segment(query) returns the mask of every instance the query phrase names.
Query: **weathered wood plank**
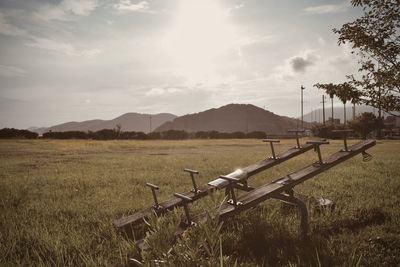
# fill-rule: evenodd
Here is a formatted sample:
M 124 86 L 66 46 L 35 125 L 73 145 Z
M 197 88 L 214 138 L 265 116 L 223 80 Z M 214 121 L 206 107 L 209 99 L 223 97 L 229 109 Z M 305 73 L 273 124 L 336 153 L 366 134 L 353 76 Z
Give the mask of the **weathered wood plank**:
M 225 218 L 240 212 L 251 208 L 271 197 L 275 194 L 278 194 L 291 188 L 321 173 L 362 152 L 376 144 L 375 140 L 366 140 L 349 147 L 349 151 L 341 151 L 334 154 L 329 157 L 324 164 L 319 164 L 315 163 L 290 174 L 280 178 L 270 183 L 257 188 L 237 198 L 237 201 L 241 201 L 242 205 L 236 206 L 226 203 L 222 205 L 219 211 L 219 216 L 221 220 L 224 220 Z
M 240 170 L 237 170 L 229 174 L 225 175 L 226 176 L 239 179 L 243 181 L 256 174 L 290 159 L 311 150 L 314 146 L 310 144 L 305 144 L 298 148 L 294 147 L 279 155 L 277 159 L 268 158 L 260 161 L 259 162 L 248 166 Z M 123 228 L 127 226 L 138 224 L 143 222 L 143 219 L 149 216 L 155 212 L 158 215 L 163 214 L 170 210 L 174 209 L 175 207 L 182 206 L 182 200 L 178 198 L 174 197 L 158 204 L 163 208 L 157 209 L 151 207 L 128 216 L 120 218 L 113 223 L 118 228 Z M 199 187 L 200 193 L 195 194 L 190 191 L 182 194 L 196 200 L 205 196 L 216 188 L 220 189 L 225 188 L 229 183 L 225 180 L 219 178 L 207 184 Z
M 376 144 L 376 140 L 366 140 L 349 147 L 348 151 L 340 151 L 333 154 L 327 159 L 324 164 L 317 164 L 315 163 L 305 167 L 297 171 L 275 180 L 270 183 L 257 188 L 239 197 L 237 201 L 241 201 L 242 205 L 235 206 L 231 204 L 225 203 L 216 211 L 219 216 L 219 220 L 225 220 L 229 217 L 255 206 L 274 196 L 292 188 L 297 185 L 339 164 L 344 161 L 361 153 L 372 147 Z M 196 215 L 192 219 L 193 222 L 198 222 L 206 217 L 205 213 Z M 176 232 L 176 236 L 182 233 L 189 227 L 186 225 L 180 225 Z M 143 249 L 143 239 L 139 239 L 136 244 Z
M 245 180 L 250 177 L 254 175 L 267 169 L 277 165 L 294 157 L 304 153 L 314 148 L 314 145 L 310 144 L 306 144 L 299 148 L 294 147 L 288 150 L 282 154 L 277 157 L 276 159 L 270 158 L 265 159 L 257 163 L 248 166 L 239 170 L 236 170 L 233 172 L 224 176 L 235 178 L 242 180 Z M 207 184 L 212 185 L 220 189 L 225 187 L 229 184 L 226 180 L 219 178 L 212 181 Z
M 142 223 L 144 218 L 149 216 L 154 213 L 161 215 L 165 213 L 170 210 L 172 210 L 176 207 L 182 206 L 184 204 L 180 198 L 174 197 L 170 199 L 158 204 L 162 207 L 156 210 L 152 207 L 146 209 L 125 217 L 123 217 L 115 221 L 114 224 L 117 228 L 122 228 L 140 223 Z M 195 194 L 194 192 L 190 191 L 183 193 L 182 195 L 192 198 L 194 201 L 206 195 L 211 192 L 215 187 L 208 185 L 204 185 L 199 187 L 198 186 L 199 193 Z

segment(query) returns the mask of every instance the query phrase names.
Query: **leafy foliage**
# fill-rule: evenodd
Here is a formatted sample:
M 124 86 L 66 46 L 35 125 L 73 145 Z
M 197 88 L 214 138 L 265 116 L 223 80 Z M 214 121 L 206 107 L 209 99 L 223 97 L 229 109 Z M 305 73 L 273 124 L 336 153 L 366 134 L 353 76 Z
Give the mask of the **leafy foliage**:
M 313 134 L 313 135 L 321 138 L 338 139 L 342 139 L 342 135 L 340 133 L 336 133 L 332 131 L 334 130 L 338 130 L 343 129 L 343 127 L 339 127 L 335 125 L 328 124 L 326 125 L 322 125 L 316 124 L 312 126 L 311 130 Z
M 230 259 L 222 254 L 222 249 L 221 232 L 222 224 L 218 222 L 218 218 L 213 218 L 208 213 L 208 220 L 201 222 L 178 238 L 175 232 L 181 220 L 181 213 L 176 210 L 169 216 L 159 217 L 152 217 L 149 223 L 152 229 L 148 234 L 144 241 L 149 249 L 138 252 L 135 256 L 140 258 L 144 262 L 150 265 L 156 263 L 160 263 L 164 266 L 233 266 Z
M 196 139 L 242 139 L 246 138 L 259 139 L 267 138 L 267 133 L 258 131 L 247 133 L 239 132 L 227 133 L 223 133 L 215 131 L 210 131 L 206 132 L 202 131 L 194 133 L 188 133 L 183 130 L 171 130 L 160 132 L 152 132 L 147 134 L 143 132 L 136 132 L 122 131 L 114 129 L 105 129 L 94 132 L 73 131 L 59 132 L 47 132 L 43 134 L 43 138 L 56 139 L 83 139 L 106 140 L 173 140 Z
M 346 76 L 350 81 L 340 84 L 316 84 L 317 87 L 325 89 L 328 94 L 338 96 L 343 103 L 350 100 L 357 101 L 352 103 L 363 103 L 377 108 L 381 108 L 387 112 L 396 115 L 393 111 L 400 111 L 400 11 L 400 0 L 352 0 L 352 5 L 362 7 L 364 11 L 363 16 L 352 22 L 346 23 L 339 29 L 332 29 L 335 33 L 339 34 L 338 43 L 340 45 L 348 43 L 352 45 L 353 52 L 358 56 L 360 78 L 353 74 Z
M 364 112 L 355 118 L 355 120 L 349 122 L 350 127 L 364 139 L 366 139 L 369 133 L 382 127 L 382 121 L 377 118 L 373 113 L 368 112 Z
M 343 104 L 345 104 L 349 101 L 351 101 L 351 103 L 356 104 L 360 103 L 360 97 L 361 95 L 359 91 L 349 83 L 347 82 L 343 82 L 345 83 L 337 84 L 331 84 L 333 83 L 325 84 L 320 84 L 318 83 L 314 86 L 320 89 L 321 89 L 325 90 L 328 95 L 330 95 L 331 99 L 335 95 L 340 99 Z
M 11 128 L 4 128 L 0 130 L 0 138 L 2 139 L 19 138 L 34 139 L 38 137 L 38 134 L 27 130 L 22 130 Z

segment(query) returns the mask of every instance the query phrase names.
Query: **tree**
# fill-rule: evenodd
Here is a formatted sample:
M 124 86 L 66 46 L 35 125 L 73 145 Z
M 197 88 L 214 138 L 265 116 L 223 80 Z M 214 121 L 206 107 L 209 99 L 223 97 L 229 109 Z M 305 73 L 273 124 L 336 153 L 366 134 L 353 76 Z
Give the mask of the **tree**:
M 267 138 L 267 134 L 265 132 L 259 131 L 252 131 L 254 132 L 247 133 L 246 136 L 247 138 L 260 139 L 265 139 Z
M 169 140 L 180 140 L 187 139 L 189 135 L 188 134 L 186 131 L 182 130 L 167 130 L 169 131 L 164 131 L 161 133 L 162 139 Z
M 347 82 L 343 82 L 345 83 L 337 84 L 331 84 L 333 83 L 325 84 L 315 84 L 314 86 L 320 89 L 324 89 L 328 95 L 330 95 L 331 100 L 335 95 L 340 99 L 344 106 L 344 124 L 346 124 L 346 104 L 349 100 L 354 105 L 360 103 L 360 92 L 353 86 L 349 83 Z
M 372 106 L 396 116 L 400 115 L 395 111 L 400 111 L 400 4 L 400 0 L 351 0 L 353 6 L 363 8 L 364 14 L 359 18 L 352 22 L 346 23 L 339 29 L 332 30 L 339 35 L 338 42 L 339 45 L 348 43 L 352 45 L 353 52 L 358 56 L 360 78 L 353 74 L 347 76 L 350 85 L 354 88 L 352 93 L 357 96 L 357 102 Z
M 357 116 L 355 120 L 349 122 L 350 127 L 364 139 L 366 139 L 366 138 L 369 133 L 382 127 L 382 121 L 377 118 L 373 113 L 367 112 L 365 112 Z
M 0 130 L 0 139 L 18 138 L 35 139 L 39 136 L 38 135 L 37 133 L 26 130 L 21 130 L 13 128 L 4 128 Z
M 118 138 L 122 132 L 122 128 L 121 124 L 116 124 L 115 128 L 114 129 L 115 133 L 116 132 Z
M 118 136 L 117 132 L 113 129 L 101 129 L 103 130 L 96 131 L 93 136 L 93 139 L 100 140 L 113 140 L 118 138 Z

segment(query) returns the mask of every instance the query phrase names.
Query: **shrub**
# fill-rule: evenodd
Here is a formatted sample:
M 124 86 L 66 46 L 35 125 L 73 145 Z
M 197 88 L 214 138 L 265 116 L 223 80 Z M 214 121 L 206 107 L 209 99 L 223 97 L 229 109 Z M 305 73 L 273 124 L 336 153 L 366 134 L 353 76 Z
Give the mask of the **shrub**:
M 0 138 L 3 139 L 18 138 L 35 139 L 39 136 L 38 135 L 37 133 L 26 130 L 21 130 L 13 128 L 4 128 L 0 130 Z

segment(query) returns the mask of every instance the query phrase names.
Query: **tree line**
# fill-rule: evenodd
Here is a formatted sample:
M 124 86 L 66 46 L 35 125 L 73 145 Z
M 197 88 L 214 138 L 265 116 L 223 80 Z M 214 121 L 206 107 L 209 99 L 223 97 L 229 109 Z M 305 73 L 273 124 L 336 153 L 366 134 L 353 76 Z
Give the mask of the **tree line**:
M 353 120 L 350 121 L 346 124 L 339 125 L 329 124 L 325 125 L 319 124 L 314 124 L 311 129 L 313 135 L 319 137 L 323 138 L 336 139 L 341 139 L 341 133 L 334 132 L 334 130 L 346 129 L 350 129 L 354 130 L 353 136 L 360 138 L 365 139 L 374 132 L 379 130 L 385 128 L 384 121 L 377 117 L 371 112 L 364 112 L 359 115 Z M 388 128 L 392 128 L 389 126 L 388 124 Z
M 97 131 L 90 131 L 86 132 L 82 131 L 74 131 L 56 132 L 50 131 L 43 134 L 41 138 L 52 139 L 81 139 L 104 140 L 173 140 L 196 139 L 243 139 L 247 138 L 258 139 L 268 138 L 266 132 L 256 131 L 248 133 L 239 132 L 227 133 L 215 131 L 202 131 L 191 133 L 189 133 L 183 130 L 171 130 L 160 132 L 153 132 L 149 133 L 130 131 L 121 131 L 118 127 L 115 129 L 105 129 Z M 37 133 L 31 132 L 27 130 L 22 130 L 5 128 L 0 130 L 0 138 L 4 139 L 15 138 L 35 139 L 39 137 Z
M 239 132 L 227 133 L 215 131 L 202 131 L 191 133 L 189 133 L 183 130 L 171 130 L 160 132 L 153 132 L 149 133 L 130 131 L 121 131 L 117 129 L 105 129 L 94 132 L 89 131 L 87 132 L 78 131 L 58 132 L 48 132 L 43 134 L 43 138 L 56 139 L 82 139 L 105 140 L 173 140 L 196 139 L 240 139 L 249 138 L 260 139 L 267 138 L 266 133 L 260 131 L 247 133 Z
M 375 118 L 370 118 L 370 125 L 374 124 L 378 126 L 377 137 L 381 138 L 381 127 L 383 123 L 382 111 L 398 117 L 400 116 L 400 39 L 399 35 L 400 19 L 400 0 L 384 0 L 380 1 L 372 0 L 351 0 L 351 4 L 355 7 L 362 8 L 363 13 L 360 17 L 353 21 L 345 24 L 339 29 L 333 29 L 334 33 L 338 34 L 338 45 L 347 45 L 351 47 L 351 53 L 356 57 L 359 68 L 357 73 L 346 75 L 346 82 L 336 84 L 332 83 L 317 83 L 314 86 L 325 91 L 331 98 L 338 97 L 344 105 L 344 121 L 346 122 L 346 113 L 345 105 L 349 102 L 354 106 L 358 104 L 364 104 L 374 107 L 378 109 L 378 123 Z
M 113 129 L 104 129 L 97 131 L 74 131 L 56 132 L 50 131 L 43 134 L 41 138 L 52 139 L 80 139 L 103 140 L 173 140 L 196 139 L 254 139 L 277 138 L 291 138 L 294 136 L 288 135 L 273 136 L 261 131 L 256 131 L 245 133 L 240 131 L 229 133 L 214 131 L 201 131 L 189 133 L 183 130 L 171 130 L 160 132 L 153 132 L 149 133 L 130 131 L 122 131 L 120 125 Z M 373 114 L 374 113 L 366 112 L 361 114 L 346 124 L 340 125 L 331 125 L 314 124 L 311 129 L 313 136 L 324 138 L 334 139 L 341 138 L 340 134 L 333 132 L 333 130 L 349 128 L 354 130 L 354 137 L 365 138 L 372 132 L 385 128 L 384 122 Z M 18 138 L 31 139 L 35 139 L 39 137 L 37 133 L 26 130 L 20 130 L 12 128 L 5 128 L 0 130 L 0 139 Z
M 21 139 L 34 139 L 38 138 L 38 134 L 34 132 L 32 132 L 28 130 L 21 130 L 13 128 L 4 128 L 0 130 L 0 138 L 3 139 L 17 138 Z

